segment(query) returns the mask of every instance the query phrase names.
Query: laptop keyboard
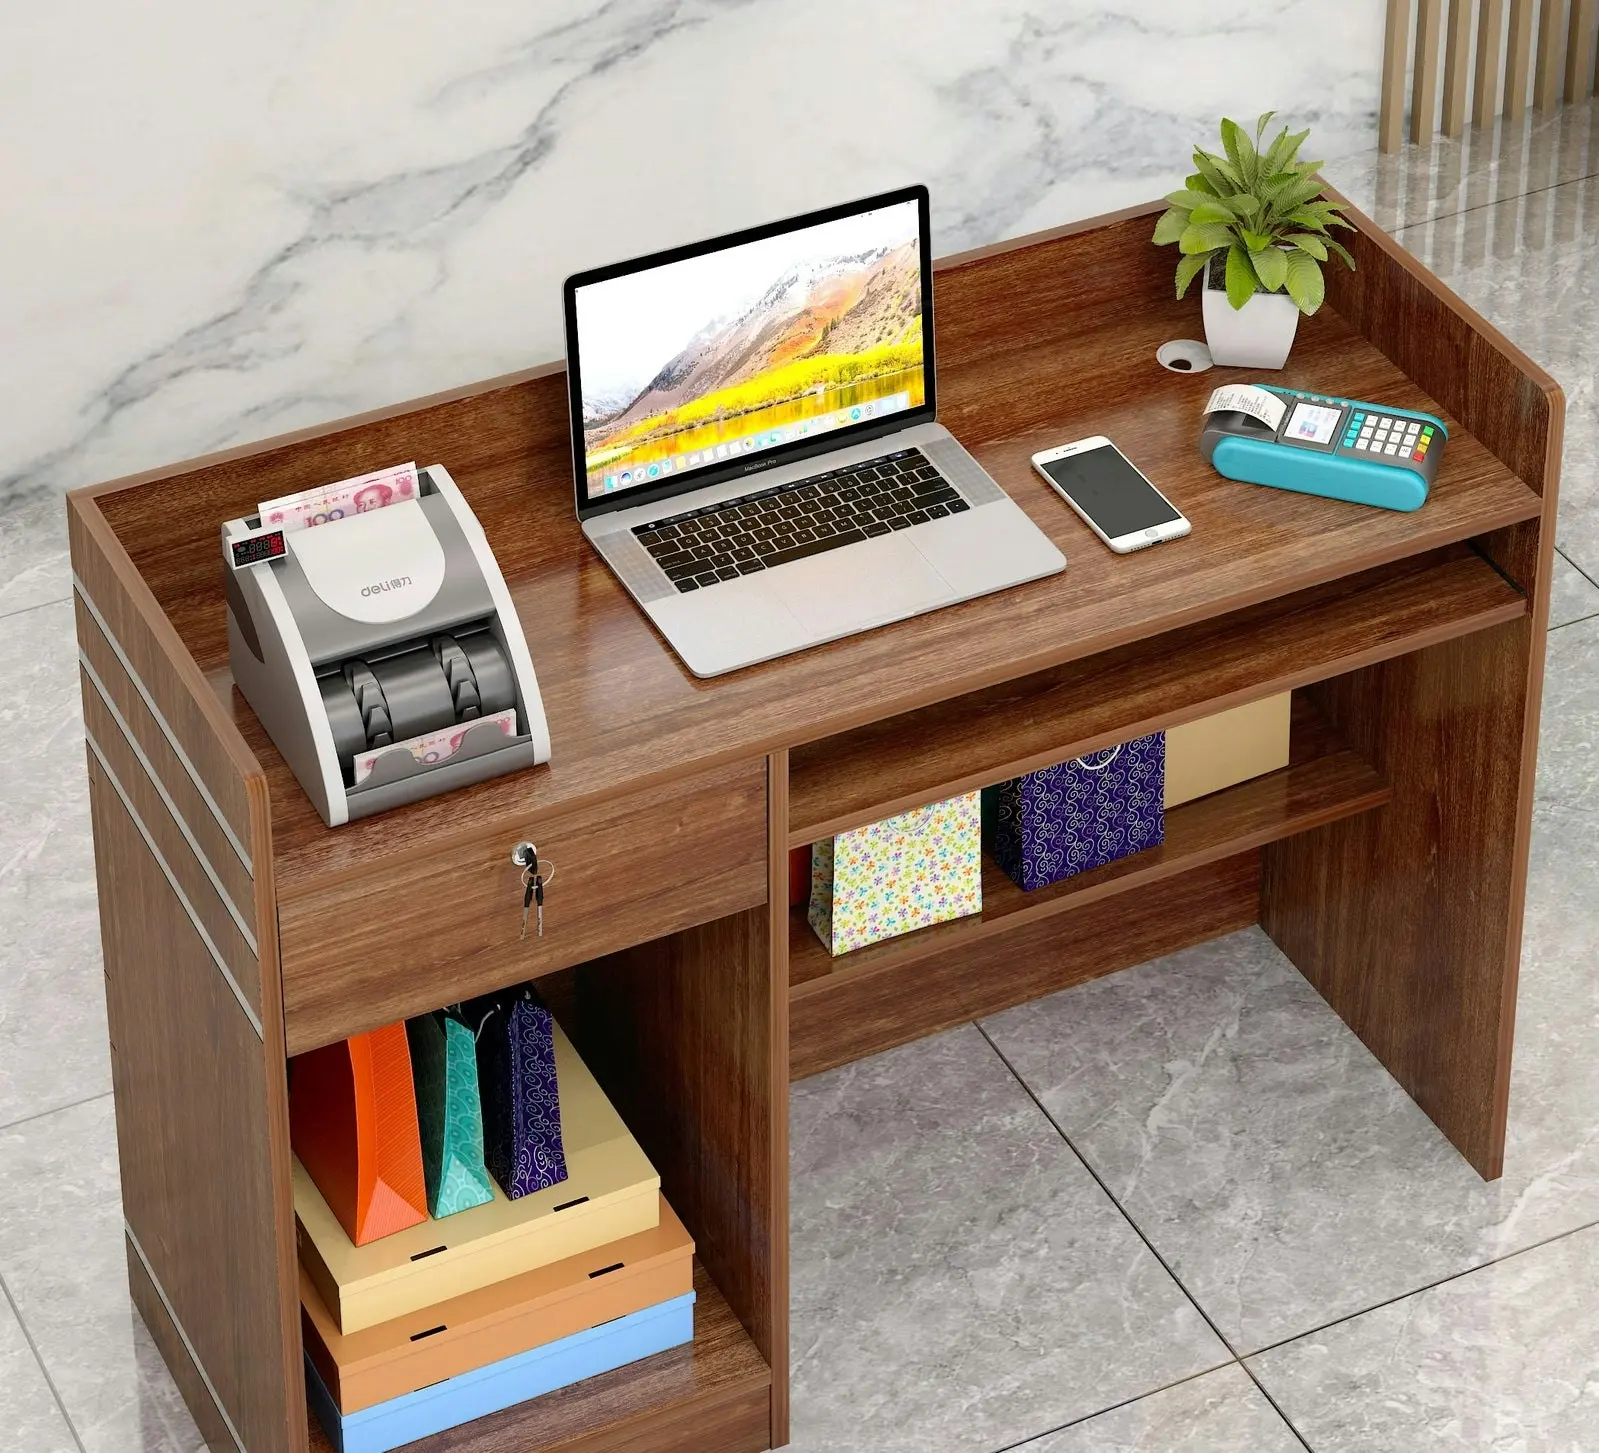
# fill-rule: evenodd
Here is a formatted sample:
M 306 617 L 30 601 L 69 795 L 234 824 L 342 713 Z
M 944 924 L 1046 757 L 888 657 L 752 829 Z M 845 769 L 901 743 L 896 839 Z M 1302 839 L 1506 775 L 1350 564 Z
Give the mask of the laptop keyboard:
M 969 509 L 969 505 L 917 448 L 902 450 L 802 480 L 634 527 L 635 536 L 681 592 L 695 590 Z

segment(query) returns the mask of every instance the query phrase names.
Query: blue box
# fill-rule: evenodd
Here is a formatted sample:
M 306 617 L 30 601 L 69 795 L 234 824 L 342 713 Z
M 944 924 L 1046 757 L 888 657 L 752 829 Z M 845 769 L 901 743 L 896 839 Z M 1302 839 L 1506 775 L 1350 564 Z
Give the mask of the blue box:
M 341 1414 L 308 1356 L 305 1361 L 308 1398 L 337 1453 L 383 1453 L 654 1354 L 693 1341 L 693 1292 L 352 1414 Z

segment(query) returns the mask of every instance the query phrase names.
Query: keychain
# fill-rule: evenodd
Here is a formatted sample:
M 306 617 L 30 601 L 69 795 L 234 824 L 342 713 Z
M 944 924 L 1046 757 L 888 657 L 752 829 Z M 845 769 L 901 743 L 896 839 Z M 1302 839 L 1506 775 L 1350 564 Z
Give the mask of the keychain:
M 556 867 L 552 860 L 540 860 L 536 845 L 526 842 L 517 845 L 511 855 L 513 864 L 523 869 L 522 878 L 524 886 L 520 938 L 525 940 L 529 913 L 536 908 L 536 933 L 539 938 L 543 937 L 544 899 L 545 888 L 555 875 Z

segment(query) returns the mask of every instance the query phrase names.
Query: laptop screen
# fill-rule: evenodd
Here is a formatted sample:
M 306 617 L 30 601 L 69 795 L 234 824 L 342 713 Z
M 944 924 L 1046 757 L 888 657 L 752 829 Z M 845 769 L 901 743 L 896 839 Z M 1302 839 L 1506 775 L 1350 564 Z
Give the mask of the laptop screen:
M 901 428 L 932 403 L 925 189 L 913 189 L 575 277 L 567 283 L 568 358 L 580 505 L 639 503 L 835 446 L 850 436 Z

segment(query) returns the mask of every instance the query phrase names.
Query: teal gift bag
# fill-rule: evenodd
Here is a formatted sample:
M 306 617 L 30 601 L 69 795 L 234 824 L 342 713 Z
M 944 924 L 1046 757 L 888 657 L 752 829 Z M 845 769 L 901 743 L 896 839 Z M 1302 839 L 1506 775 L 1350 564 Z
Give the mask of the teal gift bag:
M 436 1012 L 407 1021 L 429 1212 L 437 1219 L 484 1204 L 493 1198 L 493 1185 L 485 1164 L 482 1115 L 473 1031 L 448 1011 Z

